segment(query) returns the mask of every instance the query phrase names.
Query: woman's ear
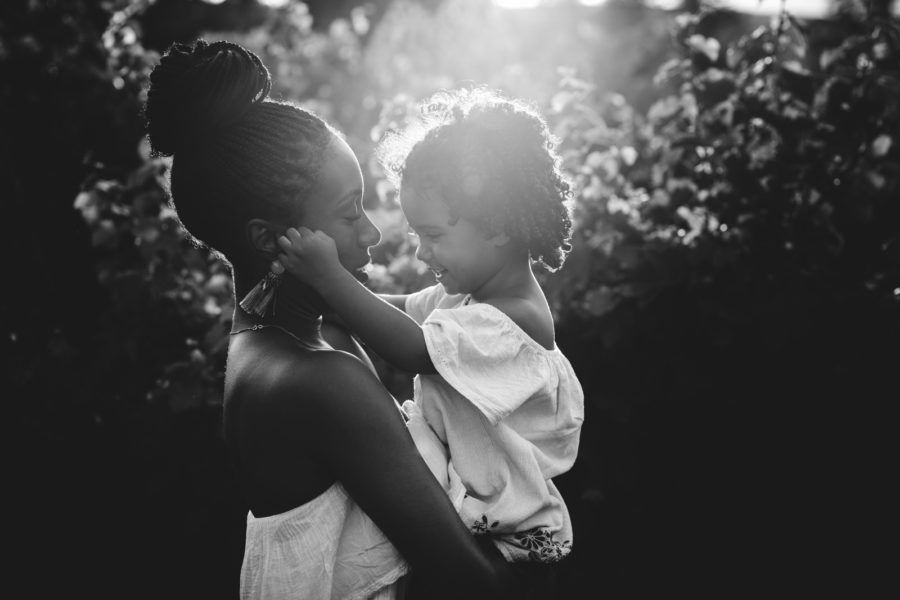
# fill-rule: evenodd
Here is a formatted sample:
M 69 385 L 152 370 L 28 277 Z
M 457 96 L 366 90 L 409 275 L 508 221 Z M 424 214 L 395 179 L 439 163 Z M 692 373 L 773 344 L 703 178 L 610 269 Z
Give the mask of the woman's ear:
M 277 255 L 279 251 L 277 240 L 278 234 L 273 224 L 267 220 L 259 219 L 252 219 L 246 223 L 245 229 L 249 246 L 255 251 L 264 254 L 268 257 L 273 255 Z

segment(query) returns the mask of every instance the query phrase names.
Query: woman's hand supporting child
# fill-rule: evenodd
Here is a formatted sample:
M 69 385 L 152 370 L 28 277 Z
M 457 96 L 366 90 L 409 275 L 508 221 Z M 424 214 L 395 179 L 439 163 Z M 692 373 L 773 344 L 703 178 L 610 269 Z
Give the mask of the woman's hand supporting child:
M 381 357 L 396 367 L 411 373 L 435 373 L 420 326 L 401 310 L 383 300 L 369 290 L 341 265 L 333 238 L 322 232 L 301 227 L 288 229 L 285 235 L 277 239 L 282 252 L 278 259 L 288 272 L 316 290 L 329 305 L 366 344 Z

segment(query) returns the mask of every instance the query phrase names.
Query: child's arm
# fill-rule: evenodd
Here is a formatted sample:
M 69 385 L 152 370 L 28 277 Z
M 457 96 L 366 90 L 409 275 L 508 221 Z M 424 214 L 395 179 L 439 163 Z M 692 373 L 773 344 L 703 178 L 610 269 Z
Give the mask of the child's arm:
M 414 320 L 388 301 L 383 300 L 366 288 L 341 265 L 334 241 L 325 233 L 301 227 L 299 231 L 293 227 L 277 240 L 283 252 L 279 257 L 279 261 L 290 273 L 316 289 L 326 302 L 369 347 L 388 362 L 405 371 L 416 373 L 436 373 L 427 350 L 422 330 Z
M 378 297 L 387 302 L 396 308 L 402 311 L 406 312 L 405 304 L 408 296 L 407 294 L 398 295 L 392 294 L 377 294 Z

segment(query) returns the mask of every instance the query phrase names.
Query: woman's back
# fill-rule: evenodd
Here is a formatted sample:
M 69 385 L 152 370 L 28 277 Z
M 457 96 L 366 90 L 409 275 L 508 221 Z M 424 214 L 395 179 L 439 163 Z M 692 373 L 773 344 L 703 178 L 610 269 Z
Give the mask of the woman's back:
M 322 395 L 321 380 L 341 380 L 334 367 L 369 372 L 362 362 L 330 348 L 322 341 L 310 344 L 277 327 L 265 327 L 232 339 L 226 373 L 225 430 L 251 510 L 248 515 L 244 559 L 241 575 L 241 598 L 252 599 L 287 597 L 361 599 L 396 597 L 399 578 L 407 572 L 407 562 L 325 466 L 321 453 L 310 451 L 310 442 L 327 453 L 329 445 L 316 437 L 318 403 L 331 401 L 340 388 L 330 388 Z
M 241 486 L 251 510 L 257 518 L 284 512 L 309 502 L 327 490 L 337 479 L 307 450 L 305 441 L 310 437 L 305 430 L 316 425 L 310 418 L 304 418 L 305 380 L 328 375 L 315 368 L 323 361 L 316 360 L 315 353 L 334 352 L 326 347 L 316 348 L 301 344 L 283 331 L 272 328 L 268 331 L 255 331 L 250 335 L 237 335 L 231 340 L 225 378 L 224 424 L 226 440 L 236 467 Z

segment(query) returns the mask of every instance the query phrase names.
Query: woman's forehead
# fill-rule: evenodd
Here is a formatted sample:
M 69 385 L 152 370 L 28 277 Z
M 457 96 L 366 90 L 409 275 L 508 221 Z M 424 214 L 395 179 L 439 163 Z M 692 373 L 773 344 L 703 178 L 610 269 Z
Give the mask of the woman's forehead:
M 354 153 L 344 141 L 339 138 L 335 137 L 325 150 L 325 155 L 315 183 L 310 191 L 308 202 L 310 209 L 316 209 L 329 210 L 349 195 L 361 195 L 363 190 L 363 180 L 359 163 Z

